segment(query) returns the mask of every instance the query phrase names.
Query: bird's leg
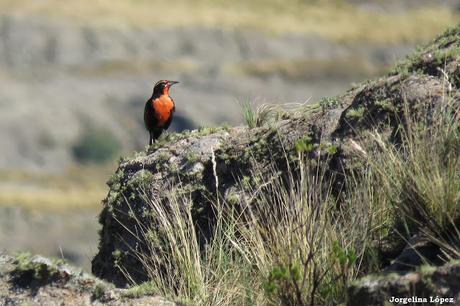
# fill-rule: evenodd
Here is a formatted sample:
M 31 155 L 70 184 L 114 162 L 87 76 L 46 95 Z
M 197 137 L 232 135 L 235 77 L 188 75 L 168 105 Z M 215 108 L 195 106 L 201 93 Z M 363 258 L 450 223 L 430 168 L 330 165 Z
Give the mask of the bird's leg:
M 153 141 L 152 132 L 149 132 L 149 145 L 150 147 L 153 143 Z

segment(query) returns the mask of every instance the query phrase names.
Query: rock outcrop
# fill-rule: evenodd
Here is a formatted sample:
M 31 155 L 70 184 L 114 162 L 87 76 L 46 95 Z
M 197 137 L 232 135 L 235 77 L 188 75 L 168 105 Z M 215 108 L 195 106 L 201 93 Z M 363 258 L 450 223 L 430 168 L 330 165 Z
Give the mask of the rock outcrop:
M 368 276 L 355 282 L 348 290 L 349 301 L 348 305 L 367 305 L 371 306 L 386 305 L 389 303 L 402 304 L 439 304 L 458 305 L 460 298 L 460 262 L 453 262 L 437 268 L 431 267 L 422 267 L 418 272 L 411 272 L 401 275 L 394 273 L 386 275 L 380 275 Z
M 67 264 L 60 260 L 54 260 L 36 255 L 22 254 L 15 257 L 0 254 L 0 305 L 7 305 L 130 305 L 169 306 L 177 305 L 158 296 L 143 295 L 137 296 L 132 289 L 117 289 L 112 285 Z
M 405 106 L 412 112 L 420 112 L 422 116 L 429 117 L 426 106 L 442 103 L 447 95 L 458 102 L 460 91 L 460 26 L 446 32 L 431 44 L 409 57 L 386 76 L 357 86 L 341 96 L 322 100 L 317 104 L 299 106 L 295 110 L 270 112 L 264 115 L 259 114 L 260 122 L 255 122 L 256 128 L 242 127 L 198 130 L 179 134 L 169 134 L 145 153 L 133 158 L 121 161 L 118 169 L 109 182 L 110 191 L 103 203 L 104 207 L 100 217 L 102 227 L 99 250 L 93 261 L 93 273 L 122 287 L 127 283 L 127 273 L 134 281 L 144 281 L 148 276 L 139 261 L 138 254 L 153 251 L 144 249 L 137 233 L 141 232 L 142 217 L 149 214 L 148 197 L 166 201 L 168 190 L 174 189 L 176 193 L 189 194 L 193 205 L 194 218 L 200 238 L 204 242 L 212 236 L 213 214 L 209 199 L 217 194 L 221 196 L 223 201 L 230 203 L 241 194 L 239 181 L 246 181 L 250 184 L 258 184 L 252 174 L 271 163 L 276 163 L 281 170 L 296 156 L 295 145 L 301 141 L 306 144 L 311 157 L 329 156 L 324 160 L 330 173 L 335 176 L 334 189 L 341 190 L 347 175 L 361 168 L 363 149 L 372 150 L 372 141 L 367 140 L 369 132 L 379 131 L 390 142 L 399 143 L 398 129 Z M 405 243 L 386 250 L 382 249 L 380 256 L 386 259 L 389 263 L 403 251 Z

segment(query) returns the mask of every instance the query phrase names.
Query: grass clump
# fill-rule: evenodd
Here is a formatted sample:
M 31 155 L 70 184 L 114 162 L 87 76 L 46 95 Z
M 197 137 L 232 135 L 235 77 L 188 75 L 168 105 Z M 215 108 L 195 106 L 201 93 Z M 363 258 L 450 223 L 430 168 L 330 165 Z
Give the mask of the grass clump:
M 267 125 L 273 127 L 276 122 L 286 119 L 303 117 L 307 118 L 313 114 L 318 112 L 321 108 L 320 104 L 310 104 L 308 100 L 303 103 L 291 103 L 280 105 L 266 104 L 262 104 L 255 108 L 254 104 L 250 101 L 240 102 L 241 111 L 244 121 L 250 129 Z
M 273 105 L 265 104 L 259 105 L 256 109 L 251 101 L 244 101 L 239 103 L 241 108 L 241 112 L 243 116 L 244 121 L 249 128 L 253 128 L 260 127 L 271 122 L 276 121 L 280 119 L 282 115 L 282 111 L 278 105 Z
M 346 286 L 359 272 L 358 259 L 362 259 L 367 249 L 366 242 L 370 234 L 368 207 L 352 208 L 351 204 L 342 210 L 336 210 L 337 200 L 332 194 L 331 181 L 326 174 L 325 168 L 320 168 L 318 162 L 310 163 L 299 153 L 300 173 L 288 172 L 287 177 L 273 164 L 270 171 L 254 170 L 251 176 L 259 179 L 258 184 L 245 184 L 243 179 L 239 184 L 245 195 L 227 202 L 218 194 L 211 202 L 215 217 L 212 237 L 203 245 L 194 221 L 191 196 L 178 193 L 173 187 L 165 192 L 167 199 L 162 202 L 144 191 L 142 196 L 149 206 L 151 218 L 146 222 L 138 221 L 143 233 L 138 236 L 139 240 L 146 245 L 149 252 L 138 252 L 138 257 L 148 275 L 149 282 L 132 288 L 136 292 L 144 292 L 144 287 L 168 298 L 182 301 L 191 305 L 216 304 L 223 305 L 248 304 L 257 305 L 278 304 L 313 305 L 327 303 L 343 302 Z
M 432 113 L 428 118 L 409 114 L 409 109 L 405 109 L 404 121 L 400 133 L 401 145 L 395 146 L 383 141 L 379 134 L 372 135 L 382 151 L 377 156 L 373 156 L 369 162 L 379 188 L 383 195 L 382 199 L 391 211 L 401 232 L 405 236 L 409 236 L 419 230 L 442 248 L 448 257 L 457 258 L 460 254 L 457 244 L 460 238 L 458 228 L 460 217 L 460 125 L 458 118 L 460 114 L 460 106 L 457 100 L 447 98 L 440 105 L 428 106 L 424 113 Z
M 242 101 L 244 102 L 240 102 L 241 111 L 243 116 L 244 121 L 248 127 L 252 129 L 253 128 L 257 127 L 257 121 L 255 111 L 252 102 L 248 101 Z
M 234 243 L 250 264 L 255 266 L 261 280 L 264 297 L 267 304 L 300 305 L 335 304 L 345 301 L 345 290 L 349 282 L 357 276 L 360 267 L 356 258 L 362 259 L 366 250 L 366 242 L 371 236 L 372 230 L 367 227 L 370 223 L 368 209 L 365 202 L 358 203 L 352 214 L 352 206 L 344 206 L 342 210 L 336 210 L 338 202 L 332 191 L 332 182 L 319 162 L 313 163 L 303 159 L 303 155 L 299 152 L 300 177 L 291 176 L 292 172 L 287 179 L 274 168 L 269 177 L 265 176 L 265 181 L 254 187 L 251 193 L 258 195 L 253 203 L 248 202 L 243 204 L 248 216 L 247 223 L 238 227 L 241 238 Z M 353 213 L 355 218 L 349 218 Z

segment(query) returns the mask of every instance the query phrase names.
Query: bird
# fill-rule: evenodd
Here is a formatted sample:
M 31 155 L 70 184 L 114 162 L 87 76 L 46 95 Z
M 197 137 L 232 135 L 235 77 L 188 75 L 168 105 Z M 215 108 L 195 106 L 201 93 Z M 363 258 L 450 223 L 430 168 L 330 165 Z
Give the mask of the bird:
M 170 125 L 172 121 L 175 110 L 175 104 L 173 100 L 169 95 L 169 91 L 171 86 L 178 83 L 177 81 L 161 80 L 154 85 L 152 96 L 146 101 L 144 112 L 144 120 L 145 126 L 149 133 L 149 146 L 151 146 Z

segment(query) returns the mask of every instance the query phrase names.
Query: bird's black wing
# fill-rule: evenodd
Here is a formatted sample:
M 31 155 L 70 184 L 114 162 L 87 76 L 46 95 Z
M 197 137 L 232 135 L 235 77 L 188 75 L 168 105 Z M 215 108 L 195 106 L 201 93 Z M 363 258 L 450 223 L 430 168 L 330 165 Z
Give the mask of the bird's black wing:
M 145 126 L 148 131 L 152 131 L 156 128 L 157 124 L 157 119 L 155 115 L 155 111 L 152 105 L 152 100 L 150 99 L 146 102 L 144 112 L 144 120 Z
M 170 115 L 168 119 L 163 128 L 165 130 L 167 130 L 169 127 L 172 121 L 175 110 L 175 104 L 171 110 Z

